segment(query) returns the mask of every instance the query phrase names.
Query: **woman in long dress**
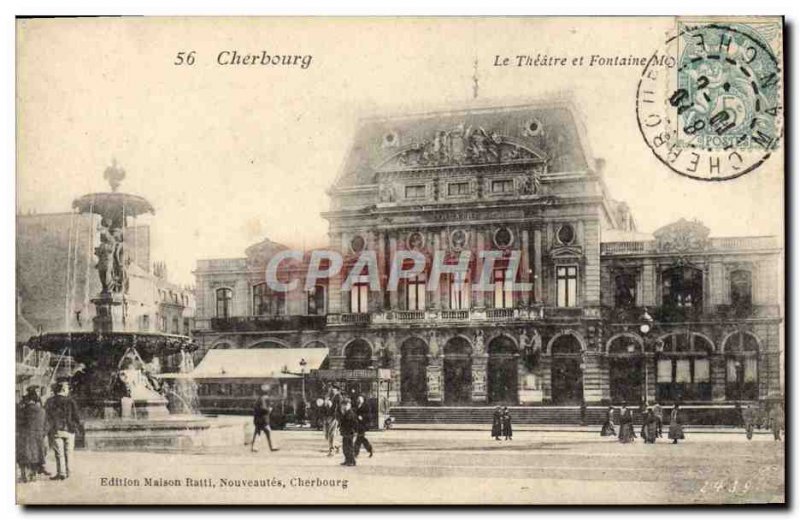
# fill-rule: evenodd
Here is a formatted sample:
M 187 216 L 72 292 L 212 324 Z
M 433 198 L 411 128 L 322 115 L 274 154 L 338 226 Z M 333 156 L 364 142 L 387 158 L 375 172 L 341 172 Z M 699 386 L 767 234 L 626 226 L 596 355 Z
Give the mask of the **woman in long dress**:
M 682 427 L 681 420 L 679 413 L 679 405 L 675 404 L 671 412 L 670 417 L 670 422 L 669 429 L 668 438 L 673 440 L 673 444 L 677 444 L 679 439 L 685 439 L 685 435 Z
M 496 407 L 493 415 L 492 424 L 491 434 L 495 439 L 499 441 L 502 433 L 502 412 L 500 407 Z
M 658 424 L 657 419 L 652 408 L 648 408 L 643 421 L 642 435 L 645 443 L 655 443 L 658 432 Z
M 635 435 L 633 427 L 633 421 L 632 412 L 625 406 L 623 406 L 620 415 L 620 424 L 619 441 L 623 443 L 629 443 L 635 441 Z
M 607 413 L 606 419 L 602 426 L 601 431 L 601 436 L 605 437 L 608 436 L 616 436 L 616 432 L 614 426 L 613 416 L 614 414 L 614 408 L 609 406 Z
M 25 396 L 19 406 L 17 413 L 17 461 L 20 467 L 22 481 L 26 482 L 35 479 L 37 475 L 48 475 L 44 468 L 47 446 L 45 442 L 46 420 L 46 414 L 40 399 L 38 388 L 34 387 L 29 387 Z

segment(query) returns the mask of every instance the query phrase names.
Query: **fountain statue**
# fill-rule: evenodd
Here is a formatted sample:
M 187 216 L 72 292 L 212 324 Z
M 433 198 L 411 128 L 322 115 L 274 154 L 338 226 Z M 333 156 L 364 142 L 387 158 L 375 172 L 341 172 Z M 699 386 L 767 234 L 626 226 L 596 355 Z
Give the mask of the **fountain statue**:
M 209 443 L 240 443 L 243 424 L 221 419 L 200 416 L 192 405 L 195 384 L 187 374 L 193 369 L 192 356 L 198 345 L 188 336 L 135 330 L 127 317 L 130 257 L 124 245 L 129 219 L 155 211 L 150 203 L 142 197 L 117 191 L 126 173 L 115 162 L 103 172 L 112 192 L 92 193 L 79 197 L 72 204 L 78 213 L 99 215 L 98 242 L 93 252 L 97 260 L 95 267 L 100 284 L 100 292 L 91 301 L 96 309 L 92 332 L 52 332 L 31 337 L 29 347 L 67 358 L 79 368 L 69 375 L 73 388 L 73 394 L 87 420 L 85 444 L 92 449 L 121 449 L 198 447 Z M 168 395 L 177 398 L 179 415 L 170 414 Z

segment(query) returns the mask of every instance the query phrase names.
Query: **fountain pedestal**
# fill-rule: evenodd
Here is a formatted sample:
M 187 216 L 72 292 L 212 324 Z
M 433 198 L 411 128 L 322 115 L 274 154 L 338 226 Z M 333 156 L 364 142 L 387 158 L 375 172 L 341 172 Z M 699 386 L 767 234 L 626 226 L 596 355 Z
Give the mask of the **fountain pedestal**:
M 91 300 L 95 307 L 96 313 L 93 319 L 93 331 L 100 333 L 108 333 L 125 330 L 124 315 L 124 300 L 121 294 L 101 293 L 98 297 Z

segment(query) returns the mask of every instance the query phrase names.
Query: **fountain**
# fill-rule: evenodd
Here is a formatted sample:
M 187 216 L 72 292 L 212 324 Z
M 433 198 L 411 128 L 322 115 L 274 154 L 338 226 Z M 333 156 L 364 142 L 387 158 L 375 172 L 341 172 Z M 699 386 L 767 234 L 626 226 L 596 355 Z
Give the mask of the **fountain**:
M 85 418 L 84 444 L 88 449 L 105 450 L 146 449 L 187 449 L 243 443 L 245 424 L 244 419 L 204 417 L 198 414 L 187 395 L 194 384 L 187 375 L 192 370 L 191 353 L 198 349 L 194 341 L 186 336 L 135 330 L 128 316 L 130 256 L 127 252 L 125 238 L 129 220 L 146 213 L 155 213 L 150 203 L 140 196 L 117 192 L 126 172 L 114 163 L 104 171 L 112 192 L 86 194 L 72 202 L 76 212 L 99 215 L 98 243 L 94 250 L 97 261 L 95 266 L 101 287 L 100 293 L 91 300 L 96 310 L 92 332 L 63 332 L 47 333 L 31 337 L 28 347 L 67 359 L 78 368 L 66 374 L 72 384 L 73 395 Z M 179 413 L 170 415 L 168 396 L 175 397 Z

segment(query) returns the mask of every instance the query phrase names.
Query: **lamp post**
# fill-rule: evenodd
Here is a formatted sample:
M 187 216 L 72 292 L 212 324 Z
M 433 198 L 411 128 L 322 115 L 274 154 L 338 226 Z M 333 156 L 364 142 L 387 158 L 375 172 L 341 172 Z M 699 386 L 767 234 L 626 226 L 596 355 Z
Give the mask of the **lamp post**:
M 651 332 L 654 320 L 645 307 L 642 314 L 641 319 L 642 322 L 639 329 L 644 338 L 644 347 L 650 346 L 651 340 L 649 333 Z M 647 352 L 648 348 L 644 348 L 644 352 L 642 353 L 644 376 L 643 400 L 647 405 L 647 396 L 649 380 L 647 362 Z
M 305 384 L 305 378 L 307 362 L 304 358 L 301 358 L 300 363 L 299 361 L 301 376 L 301 390 L 302 398 L 304 405 L 306 401 Z

